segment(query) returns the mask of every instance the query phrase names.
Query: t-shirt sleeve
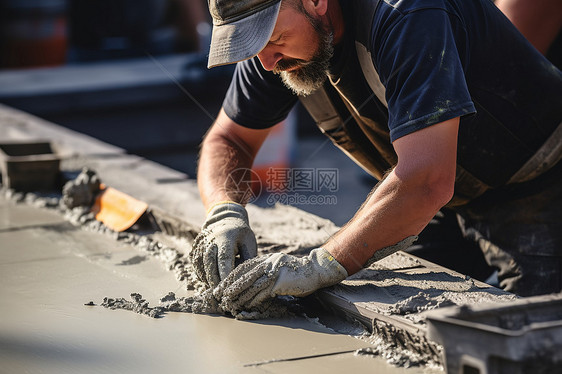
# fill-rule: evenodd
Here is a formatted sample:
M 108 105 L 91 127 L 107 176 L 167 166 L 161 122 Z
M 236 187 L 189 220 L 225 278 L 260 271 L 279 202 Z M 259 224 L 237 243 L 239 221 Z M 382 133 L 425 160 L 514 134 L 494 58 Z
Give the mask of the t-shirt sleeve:
M 458 35 L 466 35 L 458 23 L 451 25 L 451 15 L 442 9 L 426 9 L 400 15 L 388 29 L 372 40 L 373 62 L 386 89 L 385 97 L 388 103 L 390 136 L 392 141 L 416 131 L 447 120 L 476 112 L 467 87 L 463 65 L 467 65 L 466 41 Z M 455 39 L 454 27 L 458 40 Z
M 254 58 L 238 63 L 235 69 L 231 83 L 223 102 L 223 108 L 230 119 L 242 126 L 255 129 L 263 129 L 271 127 L 285 119 L 296 102 L 297 98 L 290 89 L 285 86 L 278 75 L 264 69 L 258 59 Z

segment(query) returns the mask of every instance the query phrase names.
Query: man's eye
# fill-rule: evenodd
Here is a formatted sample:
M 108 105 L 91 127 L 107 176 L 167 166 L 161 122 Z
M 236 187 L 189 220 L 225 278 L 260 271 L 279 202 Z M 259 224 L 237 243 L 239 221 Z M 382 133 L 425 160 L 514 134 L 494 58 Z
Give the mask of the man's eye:
M 273 40 L 270 40 L 270 43 L 275 44 L 279 44 L 281 41 L 283 37 L 283 35 L 280 35 L 280 36 Z

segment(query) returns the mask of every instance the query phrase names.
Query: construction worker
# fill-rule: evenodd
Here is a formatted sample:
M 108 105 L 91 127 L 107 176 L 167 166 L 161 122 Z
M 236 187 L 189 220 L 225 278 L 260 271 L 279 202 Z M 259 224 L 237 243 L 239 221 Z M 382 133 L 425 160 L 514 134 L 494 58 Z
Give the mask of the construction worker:
M 220 286 L 215 296 L 228 300 L 234 311 L 257 309 L 278 295 L 306 296 L 318 289 L 338 283 L 374 260 L 409 246 L 442 208 L 454 210 L 464 237 L 479 244 L 489 264 L 497 269 L 501 287 L 523 296 L 561 291 L 562 239 L 562 73 L 534 49 L 490 0 L 209 0 L 209 8 L 214 21 L 208 67 L 238 63 L 219 116 L 202 143 L 197 182 L 209 214 L 192 252 L 197 275 L 211 287 Z M 235 182 L 234 173 L 251 168 L 252 161 L 272 126 L 282 121 L 299 98 L 323 132 L 359 164 L 380 180 L 354 217 L 324 244 L 303 258 L 278 253 L 247 260 L 256 256 L 256 242 L 244 206 L 246 193 Z M 247 261 L 235 268 L 235 256 Z

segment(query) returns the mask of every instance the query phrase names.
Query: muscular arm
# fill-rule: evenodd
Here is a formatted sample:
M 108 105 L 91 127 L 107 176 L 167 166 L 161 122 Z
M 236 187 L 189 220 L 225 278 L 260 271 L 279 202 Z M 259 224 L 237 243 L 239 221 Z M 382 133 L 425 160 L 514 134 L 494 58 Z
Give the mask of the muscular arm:
M 393 145 L 398 156 L 398 162 L 395 168 L 377 185 L 363 205 L 348 224 L 328 241 L 323 247 L 331 253 L 346 269 L 349 275 L 357 272 L 376 251 L 387 246 L 395 244 L 408 236 L 419 234 L 441 207 L 451 199 L 453 194 L 456 165 L 457 139 L 459 118 L 455 118 L 412 133 L 396 140 Z
M 246 204 L 244 200 L 245 192 L 250 188 L 250 184 L 234 184 L 242 178 L 241 173 L 231 173 L 236 169 L 250 169 L 255 156 L 269 132 L 269 129 L 263 130 L 248 129 L 239 125 L 233 121 L 221 110 L 215 122 L 206 135 L 203 141 L 199 159 L 197 176 L 199 191 L 204 204 L 207 209 L 216 202 L 228 200 Z

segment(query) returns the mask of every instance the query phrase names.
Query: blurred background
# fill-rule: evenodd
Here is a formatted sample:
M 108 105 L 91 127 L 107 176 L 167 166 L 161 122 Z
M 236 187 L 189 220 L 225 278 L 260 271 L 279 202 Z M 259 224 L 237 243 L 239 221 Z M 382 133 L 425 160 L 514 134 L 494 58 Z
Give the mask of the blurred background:
M 54 122 L 119 146 L 130 152 L 148 156 L 166 157 L 196 147 L 219 107 L 231 73 L 229 68 L 207 71 L 205 63 L 205 47 L 209 44 L 211 27 L 205 0 L 0 0 L 0 101 Z M 183 169 L 193 175 L 193 165 L 183 165 Z
M 198 148 L 202 138 L 218 113 L 233 70 L 233 66 L 206 69 L 207 49 L 210 41 L 211 23 L 206 0 L 0 0 L 0 102 L 123 148 L 129 153 L 140 155 L 195 177 Z M 287 168 L 333 168 L 338 171 L 336 188 L 326 192 L 337 197 L 328 204 L 294 204 L 299 207 L 342 225 L 350 219 L 376 182 L 325 139 L 304 110 L 298 105 L 286 122 L 275 129 L 258 156 L 254 167 L 266 184 L 268 167 Z M 512 20 L 537 48 L 560 67 L 561 51 L 562 0 L 497 0 L 496 5 Z M 265 195 L 256 202 L 264 206 L 269 204 Z M 305 190 L 298 193 L 305 196 L 319 192 Z
M 202 138 L 218 113 L 232 74 L 233 66 L 206 69 L 208 46 L 210 42 L 211 22 L 206 0 L 0 0 L 0 102 L 123 148 L 129 153 L 140 155 L 195 177 L 198 148 Z M 266 206 L 273 201 L 267 199 L 267 172 L 269 168 L 336 168 L 338 172 L 335 191 L 328 191 L 337 198 L 328 204 L 293 204 L 343 225 L 355 212 L 375 182 L 323 137 L 306 112 L 298 105 L 287 121 L 275 129 L 255 161 L 255 169 L 263 180 L 262 193 L 256 204 Z M 300 196 L 319 192 L 300 190 Z
M 207 44 L 210 32 L 209 18 L 205 0 L 8 0 L 1 0 L 2 18 L 2 53 L 1 62 L 3 68 L 13 68 L 62 65 L 72 63 L 140 57 L 144 57 L 147 52 L 157 55 L 199 51 L 201 47 Z

